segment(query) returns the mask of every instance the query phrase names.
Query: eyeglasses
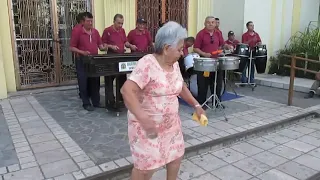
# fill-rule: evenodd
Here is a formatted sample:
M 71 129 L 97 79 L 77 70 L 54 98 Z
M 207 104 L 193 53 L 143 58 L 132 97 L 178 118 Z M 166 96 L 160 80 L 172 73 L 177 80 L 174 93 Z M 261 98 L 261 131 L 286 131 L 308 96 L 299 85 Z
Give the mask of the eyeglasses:
M 212 35 L 210 36 L 211 40 L 210 43 L 213 44 L 214 42 L 214 36 Z

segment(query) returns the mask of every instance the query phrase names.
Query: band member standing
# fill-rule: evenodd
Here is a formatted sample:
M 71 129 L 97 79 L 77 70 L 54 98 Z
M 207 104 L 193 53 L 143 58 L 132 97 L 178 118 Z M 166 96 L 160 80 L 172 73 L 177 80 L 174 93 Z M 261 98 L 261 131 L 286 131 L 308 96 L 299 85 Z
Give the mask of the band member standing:
M 137 46 L 130 44 L 127 40 L 126 34 L 124 29 L 122 28 L 124 21 L 124 16 L 120 14 L 116 14 L 113 19 L 113 25 L 110 26 L 106 28 L 105 29 L 102 36 L 102 42 L 105 43 L 108 48 L 108 54 L 121 54 L 125 52 L 125 47 L 132 49 L 137 49 Z M 107 84 L 108 98 L 109 104 L 114 104 L 115 100 L 113 90 L 113 82 L 115 78 L 115 76 L 108 76 L 105 83 Z M 120 84 L 120 86 L 122 86 L 126 80 L 126 75 L 121 75 L 119 76 L 118 76 Z
M 247 32 L 242 35 L 242 43 L 247 44 L 248 44 L 251 50 L 257 45 L 261 44 L 261 39 L 258 33 L 254 31 L 254 25 L 252 21 L 246 22 Z M 248 80 L 246 76 L 246 71 L 247 67 L 249 72 L 249 70 L 248 65 L 249 67 L 249 61 L 246 66 L 246 67 L 242 73 L 242 75 L 241 79 L 242 83 L 246 83 Z M 254 81 L 254 75 L 255 69 L 254 62 L 251 63 L 250 81 L 252 84 Z
M 225 45 L 224 40 L 221 33 L 216 29 L 216 22 L 214 17 L 210 16 L 208 16 L 205 20 L 205 24 L 204 22 L 205 27 L 203 30 L 199 31 L 196 37 L 194 45 L 194 52 L 198 53 L 200 56 L 208 58 L 216 58 L 219 56 L 217 55 L 212 55 L 212 52 L 216 51 L 220 48 L 228 48 L 228 45 Z M 200 104 L 202 104 L 206 101 L 207 95 L 208 86 L 210 85 L 211 92 L 213 95 L 214 91 L 214 81 L 215 73 L 213 72 L 207 73 L 209 72 L 198 72 L 197 76 L 198 94 L 198 100 Z M 222 89 L 223 75 L 222 71 L 218 71 L 217 82 L 217 95 L 220 100 L 220 93 Z
M 234 50 L 236 48 L 237 44 L 241 43 L 239 41 L 235 39 L 235 35 L 233 31 L 229 31 L 228 34 L 228 40 L 225 41 L 225 43 L 229 45 Z
M 183 57 L 182 55 L 178 61 L 179 63 L 180 71 L 181 73 L 184 78 L 188 78 L 190 75 L 191 74 L 187 74 L 186 71 L 184 62 L 184 58 L 189 54 L 188 48 L 193 46 L 195 40 L 194 37 L 188 37 L 184 40 L 183 53 Z
M 153 47 L 153 43 L 152 38 L 150 33 L 146 28 L 146 23 L 148 23 L 144 20 L 146 19 L 141 18 L 137 19 L 137 23 L 136 28 L 130 31 L 127 38 L 129 43 L 136 46 L 132 46 L 131 51 L 132 52 L 148 52 L 148 48 L 151 47 Z
M 222 31 L 219 29 L 220 25 L 220 19 L 219 18 L 215 18 L 216 24 L 216 30 L 222 34 Z
M 183 52 L 185 58 L 189 53 L 188 49 L 194 45 L 195 39 L 194 37 L 187 37 L 184 42 L 184 45 Z
M 75 34 L 74 31 L 78 31 L 79 29 L 81 31 L 83 28 L 84 19 L 83 14 L 85 13 L 81 12 L 83 13 L 79 13 L 76 18 L 77 24 L 73 27 L 71 35 L 72 37 L 72 34 Z M 79 55 L 77 54 L 75 54 L 75 59 L 77 60 L 79 59 Z M 81 99 L 81 94 L 79 91 L 79 96 Z M 77 77 L 78 79 L 78 75 L 77 73 Z
M 76 30 L 77 29 L 82 29 L 84 21 L 83 14 L 84 16 L 84 12 L 80 13 L 79 13 L 76 18 L 77 24 L 73 27 L 72 31 Z
M 100 77 L 87 77 L 86 73 L 84 68 L 83 61 L 84 56 L 93 55 L 98 55 L 98 48 L 101 50 L 108 50 L 102 43 L 100 35 L 98 31 L 92 27 L 93 17 L 91 13 L 85 12 L 83 15 L 83 25 L 82 29 L 79 29 L 72 32 L 70 43 L 70 50 L 78 55 L 79 58 L 76 61 L 76 66 L 78 81 L 79 88 L 81 97 L 83 104 L 83 108 L 89 111 L 93 111 L 95 109 L 92 107 L 100 107 L 100 92 L 99 94 L 100 86 Z M 89 101 L 91 97 L 91 102 Z

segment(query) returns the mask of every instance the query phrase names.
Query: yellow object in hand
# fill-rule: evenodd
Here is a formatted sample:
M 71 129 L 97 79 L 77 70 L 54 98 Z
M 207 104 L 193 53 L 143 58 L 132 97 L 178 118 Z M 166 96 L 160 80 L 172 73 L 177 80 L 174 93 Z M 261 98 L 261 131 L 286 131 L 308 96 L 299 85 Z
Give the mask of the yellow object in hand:
M 209 77 L 210 76 L 210 72 L 206 71 L 204 71 L 203 76 L 205 77 Z
M 205 115 L 201 114 L 201 115 L 200 119 L 199 119 L 197 114 L 195 113 L 193 113 L 192 119 L 197 122 L 202 126 L 207 126 L 208 124 L 208 119 Z

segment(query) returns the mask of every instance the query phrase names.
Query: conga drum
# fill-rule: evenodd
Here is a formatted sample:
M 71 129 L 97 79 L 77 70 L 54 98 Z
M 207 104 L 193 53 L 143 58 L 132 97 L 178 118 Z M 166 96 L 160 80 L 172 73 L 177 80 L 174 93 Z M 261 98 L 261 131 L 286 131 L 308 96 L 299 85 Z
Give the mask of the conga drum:
M 267 62 L 267 50 L 266 45 L 262 44 L 263 45 L 258 45 L 253 48 L 252 53 L 253 58 L 255 58 L 254 62 L 256 67 L 257 73 L 260 74 L 265 73 Z
M 247 44 L 239 43 L 239 45 L 238 43 L 234 52 L 234 55 L 238 56 L 240 58 L 239 69 L 235 71 L 242 72 L 243 72 L 245 68 L 247 63 L 249 63 L 250 51 L 249 45 Z
M 249 45 L 247 44 L 239 43 L 239 45 L 238 43 L 234 52 L 234 54 L 235 54 L 240 57 L 250 57 Z

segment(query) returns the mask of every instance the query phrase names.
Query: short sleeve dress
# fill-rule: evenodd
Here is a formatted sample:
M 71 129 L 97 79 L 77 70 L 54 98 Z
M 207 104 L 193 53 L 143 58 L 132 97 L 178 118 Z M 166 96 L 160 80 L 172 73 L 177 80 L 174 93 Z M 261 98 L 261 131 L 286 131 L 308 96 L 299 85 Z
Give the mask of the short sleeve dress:
M 129 79 L 133 81 L 142 89 L 142 93 L 138 95 L 142 107 L 151 117 L 150 121 L 155 121 L 157 126 L 158 136 L 156 139 L 149 139 L 135 116 L 128 110 L 128 132 L 130 147 L 133 159 L 134 167 L 140 170 L 152 170 L 163 166 L 183 156 L 185 150 L 180 117 L 178 112 L 179 108 L 178 96 L 182 90 L 183 82 L 179 67 L 178 62 L 174 63 L 174 70 L 171 72 L 164 71 L 160 66 L 154 55 L 150 54 L 140 59 L 137 65 L 131 74 Z

